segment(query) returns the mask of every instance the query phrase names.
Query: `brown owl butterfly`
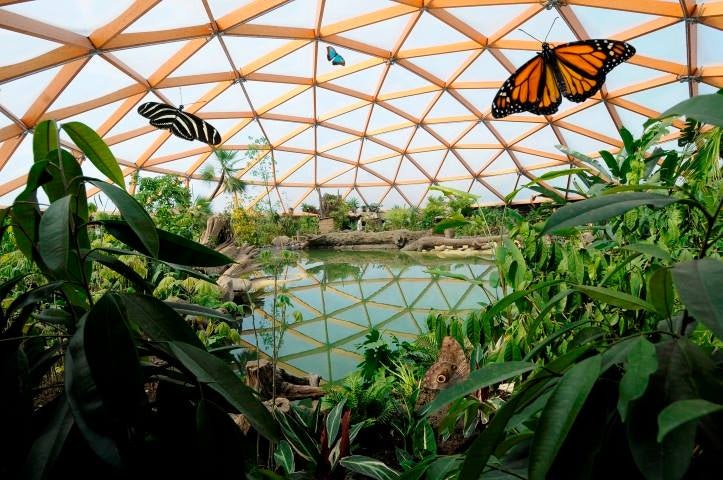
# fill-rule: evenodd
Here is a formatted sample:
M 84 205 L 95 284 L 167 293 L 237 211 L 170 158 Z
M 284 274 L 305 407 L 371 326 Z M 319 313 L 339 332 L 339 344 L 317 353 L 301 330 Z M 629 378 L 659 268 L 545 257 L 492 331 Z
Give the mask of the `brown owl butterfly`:
M 438 359 L 426 372 L 423 385 L 428 389 L 437 390 L 445 389 L 454 384 L 467 378 L 470 372 L 470 365 L 460 344 L 453 337 L 447 336 L 443 340 Z

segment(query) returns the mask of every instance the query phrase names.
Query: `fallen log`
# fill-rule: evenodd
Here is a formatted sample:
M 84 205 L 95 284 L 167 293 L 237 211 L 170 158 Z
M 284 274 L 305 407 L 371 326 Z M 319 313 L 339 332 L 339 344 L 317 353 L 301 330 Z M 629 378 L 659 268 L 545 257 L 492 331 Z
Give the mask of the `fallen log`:
M 421 251 L 430 250 L 440 246 L 446 246 L 456 248 L 460 248 L 466 246 L 470 249 L 479 250 L 487 249 L 492 247 L 494 243 L 501 241 L 500 236 L 473 237 L 448 238 L 441 236 L 424 236 L 408 244 L 402 248 L 402 251 Z
M 248 386 L 256 390 L 263 399 L 272 399 L 275 380 L 276 397 L 283 397 L 291 400 L 295 400 L 309 398 L 316 399 L 322 397 L 324 394 L 323 390 L 319 387 L 320 377 L 314 374 L 303 377 L 299 377 L 289 373 L 279 367 L 274 370 L 272 363 L 266 359 L 248 361 L 245 368 L 246 372 L 246 382 Z

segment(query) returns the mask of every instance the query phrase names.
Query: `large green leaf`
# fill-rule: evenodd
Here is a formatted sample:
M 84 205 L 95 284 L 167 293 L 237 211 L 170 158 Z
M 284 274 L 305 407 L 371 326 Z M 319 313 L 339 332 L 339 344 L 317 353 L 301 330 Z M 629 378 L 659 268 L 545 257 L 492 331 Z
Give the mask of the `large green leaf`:
M 62 125 L 63 129 L 99 171 L 120 187 L 125 188 L 124 178 L 117 161 L 110 149 L 96 132 L 89 127 L 79 122 L 70 122 Z
M 56 122 L 53 120 L 46 120 L 39 123 L 34 127 L 33 134 L 33 153 L 34 161 L 37 162 L 45 160 L 49 152 L 58 149 L 58 131 Z
M 353 455 L 343 458 L 340 462 L 342 466 L 354 472 L 376 480 L 395 480 L 399 478 L 399 473 L 387 466 L 379 460 L 361 455 Z
M 648 282 L 647 301 L 652 304 L 660 315 L 666 318 L 670 318 L 673 312 L 674 294 L 673 284 L 671 270 L 668 268 L 659 268 L 653 272 Z
M 295 467 L 294 454 L 290 444 L 287 440 L 283 440 L 278 444 L 274 454 L 274 459 L 277 465 L 283 468 L 286 473 L 291 473 L 295 471 Z
M 691 422 L 705 416 L 716 412 L 723 411 L 723 405 L 711 402 L 701 399 L 689 399 L 675 402 L 669 405 L 662 410 L 658 417 L 658 422 L 659 430 L 657 438 L 657 442 L 662 442 L 668 433 L 686 423 Z
M 198 382 L 205 384 L 218 393 L 235 408 L 241 413 L 245 415 L 248 421 L 263 435 L 267 438 L 274 441 L 279 439 L 278 427 L 269 412 L 255 396 L 253 391 L 243 383 L 223 361 L 203 350 L 183 342 L 174 341 L 169 343 L 170 350 L 183 365 L 187 369 L 195 376 Z
M 677 264 L 672 268 L 672 276 L 683 303 L 694 318 L 701 322 L 713 332 L 719 339 L 723 339 L 723 262 L 719 259 L 705 258 Z
M 341 422 L 341 418 L 347 398 L 345 397 L 331 409 L 326 419 L 326 424 L 328 443 L 326 444 L 330 447 L 334 444 Z
M 471 393 L 477 390 L 509 379 L 520 375 L 533 369 L 534 363 L 515 361 L 497 363 L 489 365 L 473 371 L 469 375 L 467 379 L 461 382 L 441 391 L 434 400 L 422 409 L 421 413 L 428 415 L 438 410 L 456 399 Z
M 437 447 L 435 433 L 431 425 L 427 419 L 422 419 L 417 425 L 413 434 L 413 450 L 415 455 L 422 458 L 428 455 L 437 453 Z
M 544 282 L 538 283 L 524 290 L 514 292 L 504 297 L 492 305 L 489 309 L 484 312 L 482 322 L 493 319 L 497 315 L 501 313 L 514 303 L 535 291 L 552 286 L 563 282 L 560 280 L 553 280 Z
M 39 233 L 38 250 L 47 268 L 56 275 L 61 275 L 68 270 L 68 265 L 70 257 L 70 235 L 71 219 L 70 204 L 72 197 L 68 195 L 52 203 L 41 217 L 39 228 Z
M 193 304 L 169 301 L 164 301 L 164 303 L 170 307 L 180 315 L 190 315 L 194 316 L 216 318 L 228 322 L 240 321 L 240 318 L 235 318 L 231 315 L 223 313 L 216 309 Z
M 605 195 L 565 205 L 553 213 L 546 222 L 541 233 L 545 234 L 569 227 L 599 222 L 624 213 L 631 209 L 646 205 L 656 208 L 663 207 L 677 201 L 676 197 L 645 192 L 624 192 L 611 195 Z
M 203 345 L 193 330 L 177 312 L 160 300 L 151 296 L 141 295 L 116 295 L 119 301 L 123 303 L 127 313 L 127 317 L 131 324 L 138 326 L 152 341 L 168 342 L 173 341 L 184 342 L 202 349 Z
M 580 362 L 567 371 L 558 383 L 542 413 L 530 451 L 529 470 L 529 480 L 544 480 L 578 414 L 582 408 L 600 373 L 601 367 L 601 357 L 597 355 Z
M 129 227 L 131 228 L 144 247 L 144 252 L 156 258 L 159 256 L 159 237 L 154 222 L 138 201 L 123 189 L 109 183 L 94 179 L 90 179 L 87 181 L 100 189 L 116 206 Z
M 619 390 L 619 398 L 617 406 L 618 410 L 623 421 L 627 419 L 628 406 L 629 402 L 642 396 L 647 388 L 649 377 L 658 369 L 658 364 L 655 346 L 643 337 L 639 337 L 637 341 L 631 346 L 624 364 L 625 368 L 625 373 L 620 381 Z
M 641 253 L 648 256 L 658 258 L 663 260 L 667 262 L 671 261 L 671 257 L 669 253 L 657 245 L 649 243 L 639 242 L 622 247 L 623 249 L 636 252 Z
M 161 230 L 157 230 L 160 248 L 158 254 L 159 259 L 173 264 L 204 267 L 221 266 L 233 263 L 232 259 L 214 250 L 180 236 Z M 124 243 L 140 252 L 150 255 L 148 251 L 125 222 L 116 220 L 103 220 L 99 221 L 108 231 L 112 235 Z
M 116 467 L 122 464 L 120 443 L 145 400 L 140 364 L 130 332 L 127 328 L 122 307 L 113 296 L 105 294 L 81 320 L 80 326 L 71 339 L 65 358 L 65 391 L 77 425 L 93 451 L 106 462 Z
M 672 116 L 685 116 L 688 118 L 692 118 L 700 122 L 723 127 L 723 95 L 715 94 L 706 94 L 687 99 L 681 102 L 661 113 L 658 119 L 662 119 Z
M 655 307 L 649 303 L 637 297 L 631 295 L 611 288 L 585 285 L 572 285 L 571 288 L 583 293 L 591 298 L 607 304 L 613 305 L 632 310 L 638 310 L 643 309 L 652 312 L 656 311 Z
M 68 403 L 62 396 L 55 407 L 52 418 L 47 424 L 42 432 L 34 442 L 26 460 L 23 473 L 23 478 L 38 480 L 49 478 L 54 465 L 61 453 L 74 422 L 73 416 Z
M 11 214 L 13 225 L 13 229 L 16 245 L 26 258 L 37 261 L 42 269 L 44 265 L 41 258 L 36 253 L 36 246 L 41 215 L 37 203 L 37 195 L 35 190 L 28 188 L 19 194 L 16 198 L 13 204 Z
M 302 458 L 314 464 L 319 461 L 319 443 L 311 436 L 312 428 L 308 426 L 290 412 L 288 415 L 277 411 L 276 417 L 281 431 L 290 444 Z

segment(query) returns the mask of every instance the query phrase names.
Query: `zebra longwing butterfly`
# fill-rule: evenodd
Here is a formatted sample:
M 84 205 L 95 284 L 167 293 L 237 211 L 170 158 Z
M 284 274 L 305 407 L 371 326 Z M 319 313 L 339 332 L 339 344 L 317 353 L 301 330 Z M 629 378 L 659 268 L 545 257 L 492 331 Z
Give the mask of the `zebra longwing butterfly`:
M 217 145 L 221 143 L 221 137 L 218 131 L 211 125 L 193 114 L 183 111 L 183 105 L 176 107 L 166 104 L 154 102 L 148 102 L 139 106 L 137 110 L 139 114 L 146 118 L 150 119 L 150 124 L 156 128 L 167 129 L 173 134 L 188 141 L 198 140 L 211 145 Z

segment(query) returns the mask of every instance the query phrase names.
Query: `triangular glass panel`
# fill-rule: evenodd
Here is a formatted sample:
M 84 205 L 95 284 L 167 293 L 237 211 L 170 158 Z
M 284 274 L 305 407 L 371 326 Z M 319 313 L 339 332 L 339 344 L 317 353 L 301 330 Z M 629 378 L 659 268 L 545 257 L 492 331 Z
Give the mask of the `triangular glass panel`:
M 468 82 L 491 81 L 498 80 L 503 81 L 511 74 L 488 51 L 484 51 L 456 80 L 456 82 Z
M 386 157 L 390 155 L 394 155 L 398 153 L 376 142 L 366 139 L 365 139 L 363 143 L 361 158 L 362 163 L 370 159 L 375 158 L 382 156 Z
M 182 27 L 194 26 L 207 21 L 208 17 L 202 3 L 200 2 L 187 2 L 180 6 L 175 2 L 159 2 L 149 11 L 124 30 L 124 33 L 156 31 Z
M 469 122 L 451 122 L 447 123 L 431 124 L 428 126 L 449 143 L 452 144 L 464 132 L 473 124 Z
M 379 94 L 382 96 L 394 93 L 413 89 L 417 88 L 428 87 L 432 85 L 428 81 L 416 74 L 397 64 L 390 66 Z
M 403 50 L 420 48 L 467 41 L 470 39 L 427 12 L 423 12 L 417 21 L 412 31 L 405 41 L 402 48 Z
M 521 4 L 515 5 L 495 5 L 474 7 L 452 8 L 448 9 L 449 12 L 484 35 L 488 37 L 492 36 L 502 26 L 513 20 L 529 7 Z
M 433 55 L 411 58 L 411 62 L 425 70 L 441 80 L 445 81 L 449 81 L 452 76 L 467 59 L 472 55 L 473 51 L 463 51 L 444 54 Z
M 454 149 L 476 173 L 481 170 L 498 154 L 499 150 L 493 149 Z
M 287 147 L 305 149 L 303 150 L 315 151 L 315 146 L 314 127 L 309 126 L 306 130 L 283 143 L 283 146 Z
M 130 48 L 110 52 L 121 61 L 145 78 L 150 77 L 162 65 L 185 45 L 186 41 L 177 41 Z
M 373 95 L 375 92 L 383 70 L 383 65 L 378 65 L 347 75 L 333 79 L 329 83 L 340 86 L 368 95 Z
M 465 176 L 470 176 L 470 172 L 462 165 L 456 156 L 451 151 L 445 158 L 439 171 L 437 174 L 437 178 L 442 180 L 446 178 Z
M 257 72 L 262 73 L 284 75 L 291 75 L 301 77 L 311 78 L 313 73 L 313 49 L 314 45 L 311 43 L 303 47 L 298 49 L 262 68 Z
M 3 54 L 0 60 L 0 66 L 6 66 L 26 61 L 49 52 L 62 46 L 62 44 L 32 36 L 26 35 L 8 30 L 0 29 L 0 41 L 3 46 Z
M 417 130 L 409 147 L 409 150 L 414 150 L 429 147 L 439 146 L 441 148 L 443 147 L 438 140 L 429 133 L 423 128 L 419 127 Z
M 419 206 L 424 199 L 429 185 L 428 183 L 418 183 L 420 184 L 399 185 L 398 187 L 413 204 L 415 206 Z
M 538 13 L 505 36 L 504 39 L 519 40 L 531 40 L 529 36 L 522 32 L 523 30 L 533 37 L 542 40 L 547 37 L 547 41 L 551 43 L 564 43 L 578 40 L 576 36 L 564 21 L 556 21 L 559 16 L 559 12 L 555 9 L 548 10 L 544 9 Z
M 231 69 L 226 55 L 218 39 L 211 39 L 179 67 L 173 72 L 173 76 L 195 75 L 206 73 L 216 73 L 222 71 L 227 71 Z
M 359 131 L 363 128 L 370 110 L 371 106 L 365 106 L 327 120 L 327 123 L 333 124 Z
M 203 104 L 199 110 L 200 113 L 211 112 L 251 112 L 251 108 L 242 89 L 239 85 L 234 84 L 227 89 L 208 103 Z
M 104 0 L 72 0 L 61 2 L 54 0 L 38 0 L 31 2 L 20 2 L 16 4 L 3 5 L 3 9 L 46 23 L 66 29 L 87 37 L 93 31 L 116 18 L 132 4 L 132 0 L 122 0 L 111 2 Z
M 656 19 L 656 16 L 647 14 L 603 8 L 599 8 L 575 5 L 570 7 L 584 28 L 591 38 L 609 38 L 615 34 Z
M 499 144 L 498 140 L 482 122 L 480 122 L 458 142 L 458 145 L 471 144 Z
M 413 180 L 419 180 L 417 179 L 425 178 L 423 173 L 405 156 L 402 160 L 396 180 L 398 181 Z
M 313 113 L 313 95 L 312 90 L 311 88 L 290 99 L 269 111 L 269 112 L 278 114 L 302 117 L 311 117 Z
M 248 22 L 252 24 L 294 27 L 307 28 L 313 28 L 315 22 L 316 4 L 316 0 L 298 0 L 273 9 L 269 12 L 255 18 Z
M 470 116 L 472 113 L 448 92 L 444 92 L 427 116 L 427 118 L 434 118 L 456 116 Z
M 95 55 L 88 62 L 55 101 L 51 106 L 49 110 L 54 110 L 83 102 L 109 94 L 128 86 L 135 84 L 133 80 L 105 60 L 99 56 Z M 92 89 L 88 88 L 92 85 Z
M 396 175 L 397 170 L 399 165 L 400 157 L 395 157 L 384 160 L 381 160 L 376 162 L 365 164 L 366 167 L 373 170 L 382 176 L 392 181 Z
M 356 163 L 360 151 L 361 145 L 361 140 L 355 140 L 346 144 L 324 152 L 334 156 L 340 157 Z
M 435 175 L 448 151 L 449 150 L 443 149 L 439 150 L 419 153 L 408 154 L 409 158 L 410 157 L 428 173 L 431 178 Z
M 574 124 L 583 127 L 601 134 L 606 135 L 614 139 L 620 139 L 619 134 L 615 125 L 612 121 L 609 113 L 603 104 L 596 104 L 570 116 L 564 118 L 562 121 Z M 553 146 L 558 143 L 555 137 L 550 137 L 554 142 Z
M 366 26 L 343 32 L 344 37 L 390 51 L 394 47 L 407 23 L 408 23 L 412 15 L 408 14 L 372 24 Z
M 402 207 L 410 207 L 409 203 L 403 198 L 395 188 L 392 188 L 389 192 L 384 199 L 383 204 L 383 208 L 387 209 L 392 208 L 397 206 Z M 397 297 L 398 302 L 400 297 Z
M 429 105 L 437 95 L 436 91 L 427 93 L 387 100 L 385 102 L 406 112 L 413 117 L 419 119 L 423 113 L 427 109 Z
M 507 152 L 505 151 L 495 158 L 493 162 L 486 167 L 483 171 L 485 175 L 494 174 L 498 172 L 510 170 L 518 170 L 517 166 Z
M 401 149 L 405 147 L 409 141 L 411 135 L 414 127 L 406 127 L 401 129 L 379 134 L 375 134 L 374 137 L 384 142 L 388 143 L 397 147 Z
M 224 35 L 223 40 L 236 67 L 243 72 L 245 71 L 244 67 L 250 63 L 265 56 L 288 43 L 289 39 L 281 39 L 264 37 L 238 36 Z
M 298 86 L 295 85 L 271 82 L 247 81 L 242 84 L 247 92 L 254 108 L 259 111 L 263 111 L 270 103 L 285 95 Z
M 376 131 L 385 127 L 408 123 L 408 120 L 379 105 L 375 105 L 373 109 L 368 128 L 369 131 Z

